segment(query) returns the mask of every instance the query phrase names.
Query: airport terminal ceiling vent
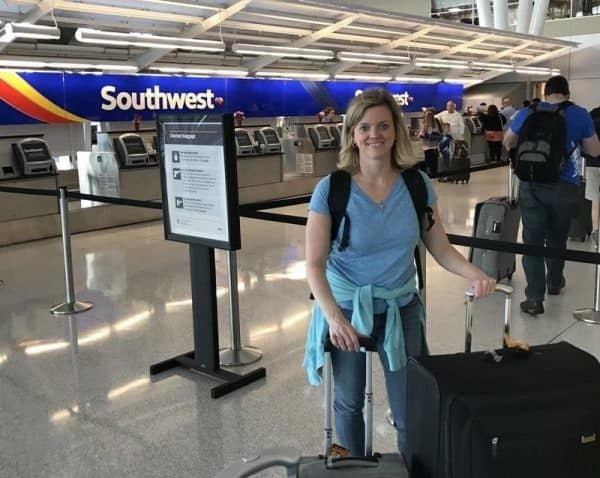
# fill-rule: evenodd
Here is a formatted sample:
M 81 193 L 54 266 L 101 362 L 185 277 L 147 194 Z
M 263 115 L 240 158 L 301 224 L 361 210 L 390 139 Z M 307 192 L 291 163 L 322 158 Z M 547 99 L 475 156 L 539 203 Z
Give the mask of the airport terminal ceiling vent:
M 576 44 L 555 39 L 531 36 L 424 17 L 352 7 L 341 1 L 272 0 L 204 1 L 164 0 L 121 0 L 118 4 L 110 0 L 75 1 L 71 0 L 13 0 L 4 2 L 0 17 L 4 24 L 29 23 L 42 26 L 57 26 L 61 33 L 61 40 L 12 36 L 0 44 L 0 68 L 153 73 L 186 75 L 281 78 L 393 81 L 459 81 L 469 85 L 512 71 L 526 75 L 550 76 L 551 59 L 567 54 Z

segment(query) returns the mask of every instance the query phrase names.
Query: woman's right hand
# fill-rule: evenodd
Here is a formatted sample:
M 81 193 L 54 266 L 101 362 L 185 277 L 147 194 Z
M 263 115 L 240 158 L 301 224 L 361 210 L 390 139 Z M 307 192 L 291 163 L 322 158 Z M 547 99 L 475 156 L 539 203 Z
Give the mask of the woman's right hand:
M 340 312 L 334 314 L 329 320 L 329 332 L 331 343 L 337 348 L 344 351 L 359 351 L 359 344 L 358 335 L 356 331 L 340 311 Z

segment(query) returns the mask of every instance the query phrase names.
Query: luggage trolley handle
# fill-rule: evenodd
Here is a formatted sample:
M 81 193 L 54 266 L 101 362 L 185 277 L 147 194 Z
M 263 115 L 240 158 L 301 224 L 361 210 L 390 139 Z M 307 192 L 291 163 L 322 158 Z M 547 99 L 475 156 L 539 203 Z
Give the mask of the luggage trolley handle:
M 365 370 L 366 375 L 365 398 L 365 456 L 371 456 L 373 446 L 373 405 L 372 382 L 372 353 L 377 350 L 376 344 L 373 338 L 365 336 L 359 336 L 359 343 L 360 351 L 366 353 Z M 333 395 L 332 388 L 332 375 L 331 352 L 335 348 L 328 337 L 325 346 L 325 360 L 323 371 L 325 390 L 325 423 L 324 428 L 325 444 L 324 457 L 328 453 L 333 443 L 332 412 Z
M 495 291 L 503 292 L 505 295 L 505 303 L 504 320 L 502 345 L 506 346 L 510 336 L 511 299 L 512 299 L 513 288 L 503 284 L 496 284 Z M 473 322 L 474 292 L 470 290 L 465 291 L 466 305 L 465 328 L 465 352 L 470 353 L 471 349 L 472 328 Z

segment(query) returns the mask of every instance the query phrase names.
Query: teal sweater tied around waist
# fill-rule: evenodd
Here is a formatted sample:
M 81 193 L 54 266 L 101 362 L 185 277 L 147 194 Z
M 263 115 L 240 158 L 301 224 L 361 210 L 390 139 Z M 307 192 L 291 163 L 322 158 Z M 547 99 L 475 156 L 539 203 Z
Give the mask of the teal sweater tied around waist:
M 387 305 L 384 348 L 391 371 L 398 370 L 406 365 L 406 356 L 404 336 L 400 311 L 397 302 L 396 298 L 413 293 L 418 293 L 415 276 L 398 288 L 390 289 L 368 285 L 359 287 L 327 269 L 326 276 L 336 302 L 352 301 L 353 310 L 351 324 L 359 335 L 371 335 L 374 326 L 373 299 L 383 299 Z M 313 385 L 318 385 L 322 382 L 321 369 L 324 363 L 324 348 L 326 339 L 328 335 L 328 323 L 323 312 L 316 301 L 313 303 L 312 316 L 308 331 L 303 366 L 307 371 L 309 383 Z

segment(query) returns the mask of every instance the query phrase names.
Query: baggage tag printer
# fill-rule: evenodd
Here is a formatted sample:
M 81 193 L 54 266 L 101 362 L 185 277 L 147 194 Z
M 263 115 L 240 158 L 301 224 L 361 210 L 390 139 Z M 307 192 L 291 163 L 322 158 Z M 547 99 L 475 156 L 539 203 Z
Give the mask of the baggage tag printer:
M 260 146 L 261 152 L 266 153 L 281 153 L 281 141 L 275 129 L 268 127 L 264 127 L 260 129 L 255 131 L 255 137 L 258 142 Z
M 40 138 L 26 138 L 12 144 L 14 161 L 23 176 L 31 176 L 56 174 L 56 166 L 54 160 L 51 155 L 46 141 Z
M 123 168 L 145 166 L 148 165 L 149 155 L 143 140 L 139 134 L 133 133 L 126 133 L 114 138 L 115 149 L 123 167 Z
M 236 128 L 235 131 L 236 151 L 238 157 L 243 156 L 251 156 L 254 152 L 254 146 L 247 130 L 242 128 Z

